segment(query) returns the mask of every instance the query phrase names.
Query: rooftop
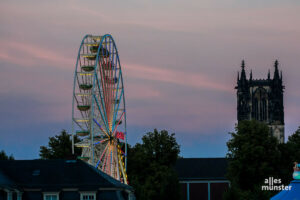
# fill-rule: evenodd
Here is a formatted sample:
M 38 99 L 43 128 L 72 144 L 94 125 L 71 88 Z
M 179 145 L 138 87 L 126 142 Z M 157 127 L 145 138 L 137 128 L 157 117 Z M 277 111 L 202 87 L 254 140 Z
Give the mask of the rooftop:
M 227 159 L 225 158 L 179 158 L 176 163 L 175 168 L 176 172 L 177 170 L 179 180 L 193 180 L 191 179 L 198 180 L 226 180 L 225 176 L 227 167 Z
M 61 188 L 77 188 L 80 190 L 88 189 L 111 188 L 115 188 L 132 190 L 133 188 L 120 182 L 99 170 L 80 160 L 6 160 L 4 161 L 0 161 L 0 185 L 14 187 L 29 188 L 51 189 L 55 190 Z

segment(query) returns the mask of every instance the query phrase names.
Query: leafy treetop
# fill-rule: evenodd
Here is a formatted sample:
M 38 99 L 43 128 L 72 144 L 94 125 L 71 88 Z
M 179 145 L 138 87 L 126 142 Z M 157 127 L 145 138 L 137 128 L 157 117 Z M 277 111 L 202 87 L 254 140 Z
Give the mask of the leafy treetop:
M 65 130 L 62 130 L 61 134 L 53 137 L 49 137 L 49 139 L 48 146 L 41 146 L 40 149 L 40 157 L 43 159 L 73 159 L 81 155 L 81 149 L 77 148 L 75 148 L 75 155 L 72 155 L 72 135 L 68 134 Z M 75 143 L 80 141 L 77 136 L 76 137 L 75 135 L 74 140 Z
M 0 160 L 14 160 L 14 159 L 13 155 L 8 156 L 3 149 L 1 152 L 0 150 Z

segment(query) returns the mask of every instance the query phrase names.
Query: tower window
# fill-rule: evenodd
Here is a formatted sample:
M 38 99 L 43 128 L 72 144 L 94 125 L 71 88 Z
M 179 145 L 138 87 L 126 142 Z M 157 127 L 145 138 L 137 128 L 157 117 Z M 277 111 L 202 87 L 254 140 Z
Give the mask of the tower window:
M 252 111 L 253 112 L 252 117 L 253 118 L 260 121 L 267 121 L 268 119 L 268 108 L 267 104 L 268 100 L 268 96 L 266 90 L 263 88 L 258 88 L 254 93 Z

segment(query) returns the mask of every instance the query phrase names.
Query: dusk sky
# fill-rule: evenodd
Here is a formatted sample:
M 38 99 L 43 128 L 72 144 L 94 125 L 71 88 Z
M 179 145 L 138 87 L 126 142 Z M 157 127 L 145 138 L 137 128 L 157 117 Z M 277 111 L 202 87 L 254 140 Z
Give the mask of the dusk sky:
M 0 5 L 0 150 L 5 150 L 8 155 L 13 154 L 16 159 L 34 159 L 39 157 L 39 146 L 48 144 L 48 137 L 59 134 L 62 129 L 71 132 L 73 78 L 79 45 L 84 35 L 89 34 L 98 35 L 111 34 L 116 42 L 118 48 L 124 79 L 127 113 L 128 139 L 132 145 L 140 141 L 142 136 L 155 128 L 167 130 L 171 133 L 175 132 L 177 140 L 181 147 L 181 157 L 224 157 L 227 151 L 226 142 L 230 138 L 228 132 L 233 131 L 236 121 L 236 93 L 234 89 L 242 58 L 245 59 L 247 74 L 253 69 L 253 79 L 267 78 L 269 68 L 273 76 L 275 59 L 279 59 L 279 69 L 283 71 L 285 118 L 285 139 L 300 127 L 300 2 L 296 0 L 222 0 L 130 0 L 126 1 L 116 0 L 109 1 L 89 0 L 56 0 L 48 1 L 26 0 L 1 0 Z

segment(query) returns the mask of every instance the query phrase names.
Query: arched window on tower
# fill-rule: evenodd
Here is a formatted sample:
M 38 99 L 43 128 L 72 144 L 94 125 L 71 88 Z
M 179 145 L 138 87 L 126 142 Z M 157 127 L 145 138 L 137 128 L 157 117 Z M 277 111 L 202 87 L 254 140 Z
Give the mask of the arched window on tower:
M 267 119 L 267 102 L 266 98 L 263 98 L 262 101 L 262 121 L 266 121 Z
M 268 97 L 267 92 L 264 88 L 260 87 L 261 88 L 256 89 L 253 96 L 252 107 L 252 118 L 253 118 L 260 121 L 267 121 L 268 119 Z
M 254 98 L 253 107 L 253 112 L 254 110 L 253 114 L 253 118 L 257 120 L 258 120 L 259 117 L 258 116 L 259 111 L 258 108 L 258 99 L 256 98 Z

